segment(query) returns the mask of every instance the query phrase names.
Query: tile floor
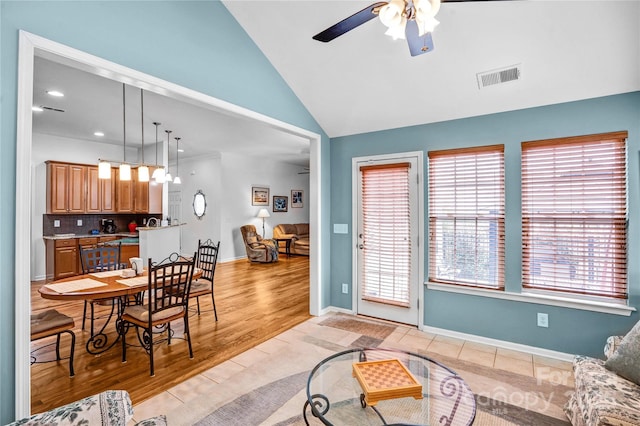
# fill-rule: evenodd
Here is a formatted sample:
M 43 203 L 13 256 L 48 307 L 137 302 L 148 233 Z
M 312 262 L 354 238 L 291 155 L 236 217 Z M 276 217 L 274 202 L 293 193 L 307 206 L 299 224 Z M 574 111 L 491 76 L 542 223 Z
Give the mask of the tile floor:
M 141 420 L 158 414 L 187 408 L 190 401 L 205 394 L 211 410 L 251 390 L 256 384 L 250 381 L 244 383 L 239 378 L 244 370 L 268 359 L 270 355 L 285 349 L 289 346 L 299 345 L 306 338 L 322 339 L 345 347 L 361 336 L 356 333 L 319 325 L 327 316 L 315 317 L 260 345 L 212 368 L 156 396 L 134 406 L 134 420 Z M 504 370 L 569 386 L 573 386 L 572 364 L 568 362 L 473 342 L 422 332 L 416 329 L 400 325 L 385 340 L 381 346 L 410 351 L 418 350 L 476 363 L 483 366 Z M 216 386 L 225 382 L 225 386 Z M 268 370 L 262 373 L 269 375 Z

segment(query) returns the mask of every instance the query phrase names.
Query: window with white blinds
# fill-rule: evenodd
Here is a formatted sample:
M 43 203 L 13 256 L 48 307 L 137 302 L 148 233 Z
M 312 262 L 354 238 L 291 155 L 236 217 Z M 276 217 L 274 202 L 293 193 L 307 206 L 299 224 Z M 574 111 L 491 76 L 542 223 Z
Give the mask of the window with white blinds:
M 361 175 L 362 230 L 363 234 L 362 257 L 362 299 L 372 301 L 407 307 L 410 303 L 411 251 L 411 231 L 409 175 L 410 163 L 395 163 L 360 167 Z
M 481 147 L 435 151 L 429 152 L 429 281 L 437 282 L 495 289 L 504 289 L 504 145 L 499 145 Z
M 627 207 L 626 144 L 627 132 L 611 133 L 522 143 L 522 196 L 523 288 L 549 290 L 615 298 L 627 298 Z

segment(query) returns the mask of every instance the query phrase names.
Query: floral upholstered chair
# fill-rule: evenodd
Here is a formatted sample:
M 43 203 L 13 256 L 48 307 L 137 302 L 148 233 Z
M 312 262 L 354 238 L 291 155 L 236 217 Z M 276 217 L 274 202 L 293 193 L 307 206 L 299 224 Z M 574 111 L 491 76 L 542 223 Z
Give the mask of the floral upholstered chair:
M 81 426 L 92 425 L 115 426 L 124 426 L 129 424 L 133 417 L 133 407 L 128 392 L 121 390 L 108 390 L 98 394 L 87 397 L 60 407 L 13 422 L 6 426 L 16 426 L 20 425 L 37 426 L 51 425 L 62 426 Z M 138 426 L 163 426 L 167 424 L 164 414 L 135 423 Z
M 276 241 L 269 239 L 264 239 L 257 233 L 254 225 L 245 225 L 240 228 L 243 237 L 248 259 L 253 262 L 274 262 L 278 261 L 278 247 Z

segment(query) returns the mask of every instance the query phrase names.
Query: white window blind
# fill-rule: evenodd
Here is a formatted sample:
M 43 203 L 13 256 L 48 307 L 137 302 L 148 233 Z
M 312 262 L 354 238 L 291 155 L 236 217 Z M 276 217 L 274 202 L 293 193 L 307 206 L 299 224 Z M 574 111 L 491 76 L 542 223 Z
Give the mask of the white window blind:
M 391 164 L 364 166 L 360 167 L 361 174 L 363 247 L 362 276 L 363 280 L 362 299 L 370 301 L 408 307 L 410 302 L 411 252 L 409 176 L 410 163 Z
M 429 281 L 497 289 L 504 289 L 504 145 L 499 145 L 481 147 L 435 151 L 429 152 Z
M 626 148 L 627 132 L 611 133 L 522 143 L 522 199 L 523 287 L 617 298 L 627 298 L 627 229 Z

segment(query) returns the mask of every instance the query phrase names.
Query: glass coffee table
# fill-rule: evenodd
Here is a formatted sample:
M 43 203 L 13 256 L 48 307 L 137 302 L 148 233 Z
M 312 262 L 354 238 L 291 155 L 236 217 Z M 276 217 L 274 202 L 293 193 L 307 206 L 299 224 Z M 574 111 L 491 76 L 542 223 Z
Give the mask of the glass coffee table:
M 473 423 L 476 411 L 475 398 L 467 383 L 451 369 L 424 356 L 408 352 L 378 348 L 349 349 L 328 357 L 315 366 L 310 374 L 307 385 L 307 399 L 303 408 L 304 423 L 309 424 L 308 412 L 326 425 L 469 425 Z

